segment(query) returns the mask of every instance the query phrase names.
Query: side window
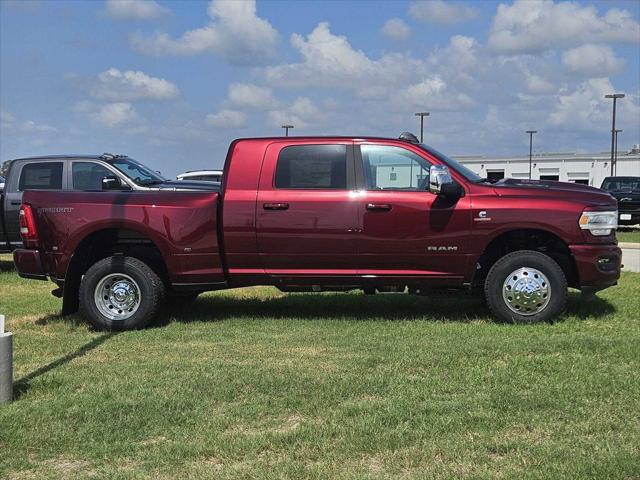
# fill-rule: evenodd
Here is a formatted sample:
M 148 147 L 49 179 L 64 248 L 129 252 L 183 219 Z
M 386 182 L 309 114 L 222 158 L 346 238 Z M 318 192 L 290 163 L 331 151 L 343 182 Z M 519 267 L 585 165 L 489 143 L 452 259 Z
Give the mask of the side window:
M 281 150 L 278 158 L 275 175 L 275 187 L 283 189 L 347 189 L 347 145 L 300 145 L 286 147 Z
M 378 145 L 360 145 L 367 186 L 368 190 L 416 190 L 423 187 L 428 178 L 430 165 L 427 160 L 401 147 Z
M 92 162 L 73 162 L 72 171 L 72 182 L 74 190 L 102 190 L 102 179 L 106 176 L 114 176 L 113 172 L 100 164 Z
M 19 191 L 30 190 L 62 190 L 62 184 L 63 162 L 42 162 L 40 163 L 30 163 L 23 166 L 19 181 Z

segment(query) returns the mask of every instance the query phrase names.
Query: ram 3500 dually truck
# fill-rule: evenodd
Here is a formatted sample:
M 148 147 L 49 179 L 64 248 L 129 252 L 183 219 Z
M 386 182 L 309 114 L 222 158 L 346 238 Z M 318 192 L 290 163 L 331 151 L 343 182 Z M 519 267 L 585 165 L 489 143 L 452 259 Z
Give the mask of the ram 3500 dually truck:
M 398 139 L 342 137 L 297 137 L 238 139 L 230 144 L 219 191 L 164 192 L 109 189 L 92 192 L 25 191 L 19 216 L 24 248 L 14 251 L 14 259 L 21 277 L 53 280 L 59 287 L 52 293 L 63 297 L 63 314 L 78 310 L 97 327 L 109 329 L 141 328 L 154 318 L 167 294 L 190 299 L 205 291 L 256 285 L 273 285 L 284 291 L 341 291 L 360 288 L 366 292 L 408 291 L 417 295 L 437 289 L 482 288 L 491 311 L 504 321 L 530 322 L 551 320 L 564 310 L 568 286 L 590 293 L 615 285 L 620 274 L 621 254 L 615 236 L 617 217 L 615 198 L 594 188 L 561 182 L 508 180 L 491 183 L 406 133 Z

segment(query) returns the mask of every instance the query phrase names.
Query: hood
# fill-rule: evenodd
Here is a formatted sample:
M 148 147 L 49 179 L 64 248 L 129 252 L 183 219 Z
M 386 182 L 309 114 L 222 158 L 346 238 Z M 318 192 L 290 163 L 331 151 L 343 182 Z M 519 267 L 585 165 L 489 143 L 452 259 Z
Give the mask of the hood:
M 183 191 L 207 191 L 220 192 L 220 182 L 207 181 L 173 180 L 168 180 L 155 187 L 160 190 Z
M 537 180 L 519 179 L 508 178 L 499 181 L 492 185 L 498 195 L 509 195 L 517 192 L 521 194 L 534 196 L 553 197 L 582 202 L 589 205 L 596 206 L 610 206 L 615 208 L 617 202 L 610 194 L 597 188 L 581 184 L 546 180 Z

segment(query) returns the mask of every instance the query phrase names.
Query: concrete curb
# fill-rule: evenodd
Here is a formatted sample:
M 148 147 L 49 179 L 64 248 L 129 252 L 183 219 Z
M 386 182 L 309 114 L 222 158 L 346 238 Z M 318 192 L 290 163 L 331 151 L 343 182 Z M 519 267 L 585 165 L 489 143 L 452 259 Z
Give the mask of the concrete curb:
M 625 249 L 640 249 L 640 243 L 632 242 L 619 242 L 618 245 L 620 248 Z

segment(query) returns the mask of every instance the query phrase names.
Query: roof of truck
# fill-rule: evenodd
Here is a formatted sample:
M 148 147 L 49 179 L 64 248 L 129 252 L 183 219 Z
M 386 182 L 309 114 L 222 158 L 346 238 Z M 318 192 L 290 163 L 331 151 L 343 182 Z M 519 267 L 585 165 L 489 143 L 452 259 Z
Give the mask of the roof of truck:
M 118 155 L 107 153 L 101 154 L 68 154 L 46 155 L 40 155 L 36 156 L 26 157 L 17 158 L 11 161 L 24 160 L 32 160 L 55 159 L 75 159 L 79 158 L 86 159 L 99 159 L 108 160 L 116 158 L 124 158 L 128 156 L 124 155 Z

